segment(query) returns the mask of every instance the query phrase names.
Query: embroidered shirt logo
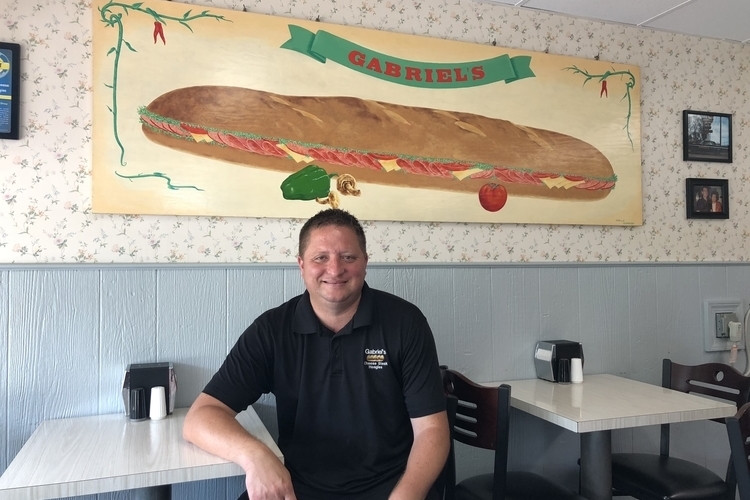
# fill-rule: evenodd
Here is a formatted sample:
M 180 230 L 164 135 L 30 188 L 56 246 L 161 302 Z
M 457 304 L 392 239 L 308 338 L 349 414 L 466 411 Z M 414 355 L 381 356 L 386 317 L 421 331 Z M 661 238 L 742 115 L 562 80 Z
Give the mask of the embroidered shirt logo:
M 388 365 L 388 362 L 386 360 L 386 354 L 387 354 L 385 349 L 365 349 L 364 353 L 365 355 L 364 365 L 371 369 L 378 370 Z

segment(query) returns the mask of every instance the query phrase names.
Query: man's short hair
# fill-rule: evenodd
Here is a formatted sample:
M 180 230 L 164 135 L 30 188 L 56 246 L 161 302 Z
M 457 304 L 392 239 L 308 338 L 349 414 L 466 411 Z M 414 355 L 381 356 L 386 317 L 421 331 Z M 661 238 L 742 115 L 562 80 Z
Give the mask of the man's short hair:
M 332 208 L 321 211 L 312 217 L 305 223 L 300 231 L 299 240 L 299 256 L 302 257 L 309 242 L 311 230 L 318 229 L 327 226 L 332 226 L 345 227 L 351 229 L 356 235 L 361 250 L 366 254 L 366 237 L 363 229 L 358 219 L 345 210 Z

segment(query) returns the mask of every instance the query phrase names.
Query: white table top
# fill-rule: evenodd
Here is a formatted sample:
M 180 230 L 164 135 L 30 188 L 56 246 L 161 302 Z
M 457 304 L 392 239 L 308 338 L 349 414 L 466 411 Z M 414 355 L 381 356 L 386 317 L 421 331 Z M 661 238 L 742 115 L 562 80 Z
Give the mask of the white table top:
M 574 432 L 579 433 L 727 417 L 735 414 L 737 410 L 735 404 L 716 401 L 705 397 L 675 391 L 657 386 L 608 374 L 586 375 L 582 384 L 559 384 L 539 379 L 493 382 L 482 384 L 488 386 L 511 385 L 511 406 Z
M 187 409 L 182 407 L 163 420 L 132 422 L 123 414 L 116 414 L 44 421 L 27 441 L 0 479 L 0 500 L 39 500 L 75 496 L 240 475 L 245 473 L 239 466 L 206 452 L 182 439 L 182 428 Z M 283 459 L 281 452 L 253 409 L 249 409 L 236 417 L 244 427 L 270 448 L 279 458 Z

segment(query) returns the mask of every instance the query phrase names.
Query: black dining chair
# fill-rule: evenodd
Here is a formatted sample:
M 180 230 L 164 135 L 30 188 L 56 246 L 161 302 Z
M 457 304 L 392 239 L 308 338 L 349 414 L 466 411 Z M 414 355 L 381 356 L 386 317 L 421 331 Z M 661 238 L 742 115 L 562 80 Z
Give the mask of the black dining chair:
M 455 493 L 456 473 L 455 464 L 454 445 L 453 438 L 450 441 L 450 450 L 444 466 L 439 476 L 435 482 L 435 488 L 440 494 L 440 498 L 443 500 L 454 498 Z M 446 393 L 446 410 L 449 427 L 451 430 L 455 422 L 456 412 L 458 401 L 456 397 Z
M 494 450 L 494 462 L 493 473 L 474 476 L 463 480 L 453 487 L 447 483 L 445 500 L 586 500 L 576 493 L 538 474 L 522 471 L 508 471 L 508 445 L 510 422 L 510 400 L 511 386 L 501 385 L 495 388 L 480 386 L 454 370 L 444 369 L 442 373 L 444 389 L 446 394 L 455 396 L 457 401 L 455 417 L 451 429 L 452 440 L 483 449 Z M 454 460 L 453 446 L 448 461 Z
M 726 418 L 726 424 L 737 484 L 741 500 L 750 500 L 750 463 L 748 459 L 750 455 L 750 403 L 745 403 L 734 416 Z
M 723 479 L 712 471 L 698 464 L 669 455 L 670 441 L 670 425 L 665 423 L 661 427 L 660 454 L 632 453 L 616 453 L 612 455 L 612 483 L 614 496 L 630 496 L 640 500 L 728 500 L 735 498 L 736 480 L 730 455 L 726 475 Z M 743 375 L 731 366 L 718 363 L 710 363 L 693 366 L 677 364 L 668 359 L 663 359 L 662 386 L 673 390 L 703 395 L 733 403 L 738 407 L 747 402 L 750 395 L 750 378 Z M 724 423 L 724 419 L 717 419 L 716 422 Z

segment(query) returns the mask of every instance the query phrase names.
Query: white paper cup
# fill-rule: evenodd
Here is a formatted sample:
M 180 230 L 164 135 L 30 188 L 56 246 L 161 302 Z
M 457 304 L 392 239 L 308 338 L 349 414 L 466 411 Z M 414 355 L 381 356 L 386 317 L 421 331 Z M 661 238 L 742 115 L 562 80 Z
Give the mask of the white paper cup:
M 571 358 L 571 373 L 570 378 L 572 383 L 582 383 L 583 381 L 582 361 L 581 358 Z
M 160 420 L 166 417 L 166 407 L 165 388 L 162 386 L 156 386 L 151 388 L 151 392 L 149 414 L 150 419 L 155 420 Z

